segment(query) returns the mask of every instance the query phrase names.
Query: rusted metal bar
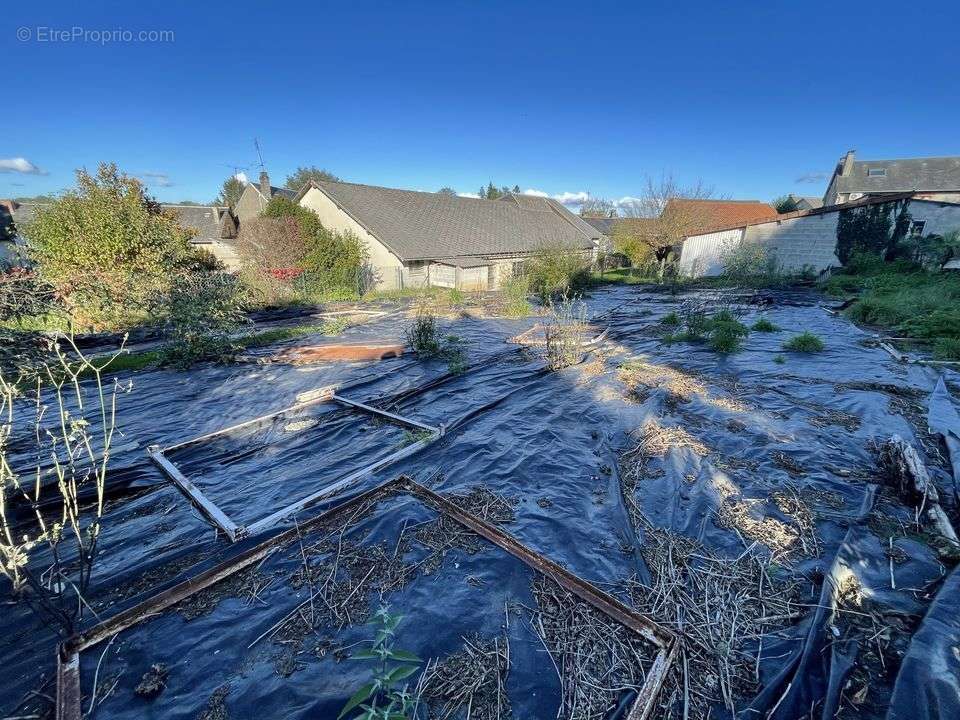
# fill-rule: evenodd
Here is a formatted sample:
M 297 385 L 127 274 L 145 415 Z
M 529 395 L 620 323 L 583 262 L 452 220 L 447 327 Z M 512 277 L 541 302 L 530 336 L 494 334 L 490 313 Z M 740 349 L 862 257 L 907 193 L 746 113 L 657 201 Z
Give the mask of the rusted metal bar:
M 358 495 L 298 525 L 273 536 L 229 559 L 157 594 L 67 640 L 63 647 L 69 652 L 78 653 L 185 599 L 259 561 L 276 548 L 296 540 L 299 535 L 341 515 L 377 496 L 391 494 L 401 485 L 401 478 L 396 478 Z
M 66 644 L 61 644 L 57 650 L 56 693 L 57 700 L 55 714 L 56 720 L 82 720 L 80 680 L 79 650 L 68 648 Z
M 407 478 L 404 483 L 410 492 L 435 508 L 522 561 L 533 569 L 548 577 L 562 587 L 659 647 L 666 647 L 674 638 L 673 634 L 651 621 L 585 580 L 581 579 L 544 556 L 528 548 L 506 532 L 463 510 L 442 496 Z
M 331 397 L 331 399 L 342 404 L 373 414 L 389 418 L 397 423 L 439 434 L 442 434 L 440 428 L 434 427 L 410 418 L 405 417 L 353 400 L 338 395 L 334 393 Z
M 151 459 L 180 489 L 201 511 L 212 523 L 226 534 L 229 539 L 233 542 L 243 535 L 242 529 L 235 523 L 215 504 L 210 500 L 171 462 L 164 456 L 163 451 L 156 446 L 150 446 L 147 451 Z

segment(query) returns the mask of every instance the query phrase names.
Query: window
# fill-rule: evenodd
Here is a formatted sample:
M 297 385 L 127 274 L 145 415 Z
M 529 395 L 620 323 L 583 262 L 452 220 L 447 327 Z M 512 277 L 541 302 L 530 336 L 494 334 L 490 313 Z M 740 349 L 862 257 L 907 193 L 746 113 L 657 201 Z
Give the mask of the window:
M 886 175 L 886 168 L 868 168 L 867 173 L 867 177 L 882 177 Z
M 910 237 L 919 237 L 923 235 L 925 225 L 925 221 L 913 221 L 911 223 L 909 233 Z

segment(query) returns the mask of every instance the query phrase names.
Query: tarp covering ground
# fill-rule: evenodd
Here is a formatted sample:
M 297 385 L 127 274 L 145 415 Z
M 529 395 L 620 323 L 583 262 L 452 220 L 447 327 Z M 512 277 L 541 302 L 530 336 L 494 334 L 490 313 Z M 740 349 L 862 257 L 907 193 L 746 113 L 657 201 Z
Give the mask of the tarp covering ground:
M 414 354 L 376 363 L 315 365 L 251 364 L 136 373 L 117 417 L 126 450 L 115 456 L 91 605 L 104 618 L 263 539 L 229 545 L 149 461 L 144 448 L 175 443 L 294 404 L 302 393 L 335 383 L 338 394 L 449 429 L 447 435 L 411 457 L 366 478 L 345 493 L 348 497 L 404 472 L 439 492 L 467 496 L 478 487 L 511 504 L 502 527 L 524 543 L 684 636 L 685 649 L 659 698 L 658 716 L 773 718 L 883 717 L 942 718 L 960 716 L 960 667 L 953 563 L 879 473 L 874 445 L 897 433 L 918 448 L 954 518 L 950 448 L 958 433 L 951 371 L 898 363 L 874 343 L 871 334 L 826 311 L 815 293 L 654 293 L 631 287 L 596 292 L 585 301 L 593 326 L 608 333 L 582 364 L 546 373 L 541 352 L 504 342 L 538 320 L 451 316 L 440 320 L 442 333 L 464 349 L 470 368 L 454 375 L 443 359 L 419 360 Z M 309 585 L 294 580 L 303 560 L 298 550 L 276 554 L 250 577 L 228 581 L 197 607 L 175 608 L 83 653 L 85 712 L 97 680 L 92 717 L 334 717 L 369 669 L 343 658 L 373 632 L 367 625 L 317 615 L 309 633 L 255 640 L 309 597 Z M 496 668 L 506 696 L 494 693 L 500 717 L 555 717 L 563 696 L 562 674 L 531 621 L 537 609 L 530 570 L 494 548 L 451 545 L 438 559 L 403 528 L 434 521 L 430 512 L 411 500 L 394 500 L 362 517 L 344 534 L 358 548 L 394 550 L 404 567 L 420 565 L 400 586 L 388 582 L 400 569 L 383 560 L 349 605 L 374 610 L 381 602 L 405 616 L 397 642 L 425 659 L 441 663 L 475 644 L 510 642 L 509 668 Z M 263 517 L 409 441 L 405 430 L 362 413 L 322 405 L 171 454 L 171 458 L 212 499 L 244 523 Z M 10 605 L 0 618 L 1 708 L 14 716 L 39 707 L 52 690 L 53 639 L 22 606 Z M 763 315 L 781 330 L 749 333 L 740 352 L 722 356 L 700 343 L 666 343 L 663 316 L 695 306 L 732 308 L 747 325 Z M 337 341 L 401 341 L 409 314 L 398 312 L 347 330 Z M 825 342 L 824 352 L 809 355 L 783 351 L 783 341 L 807 329 Z M 628 682 L 608 693 L 603 713 L 581 709 L 579 717 L 616 717 L 631 697 Z M 170 669 L 165 688 L 155 699 L 134 692 L 154 663 Z M 305 519 L 342 500 L 337 496 L 300 513 Z M 322 544 L 315 563 L 329 563 L 331 548 Z M 294 344 L 332 341 L 306 336 Z

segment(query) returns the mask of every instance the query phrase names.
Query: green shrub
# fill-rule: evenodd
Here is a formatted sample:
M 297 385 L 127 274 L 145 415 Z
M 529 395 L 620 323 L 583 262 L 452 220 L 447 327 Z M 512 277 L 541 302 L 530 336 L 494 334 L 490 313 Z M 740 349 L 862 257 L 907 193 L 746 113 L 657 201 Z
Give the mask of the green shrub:
M 748 328 L 737 320 L 733 313 L 728 310 L 722 310 L 707 321 L 710 347 L 716 352 L 729 353 L 739 350 L 743 340 L 748 334 Z
M 177 278 L 164 299 L 166 314 L 166 332 L 170 342 L 163 352 L 162 363 L 177 367 L 188 367 L 198 361 L 206 359 L 222 359 L 231 352 L 230 333 L 238 328 L 246 318 L 242 310 L 244 297 L 241 284 L 235 277 L 221 273 L 185 273 Z
M 440 355 L 441 347 L 435 316 L 427 306 L 421 305 L 417 310 L 414 320 L 405 330 L 405 338 L 408 345 L 422 358 L 428 358 Z
M 760 243 L 748 242 L 726 243 L 722 249 L 722 265 L 721 279 L 727 284 L 778 285 L 786 282 L 786 278 L 778 261 L 775 252 Z
M 783 355 L 779 354 L 775 356 L 774 355 L 773 361 L 774 363 L 779 364 L 783 364 L 786 362 L 786 358 Z
M 818 336 L 805 330 L 804 332 L 796 336 L 785 342 L 783 346 L 785 350 L 804 353 L 815 353 L 824 350 L 824 343 Z
M 505 314 L 509 317 L 524 317 L 530 314 L 532 308 L 528 300 L 530 292 L 528 279 L 524 274 L 509 278 L 501 284 L 501 289 L 505 299 Z
M 163 211 L 158 203 L 147 196 L 140 181 L 121 173 L 114 164 L 101 164 L 95 176 L 82 169 L 77 172 L 77 186 L 47 206 L 39 208 L 33 220 L 19 229 L 26 240 L 29 258 L 35 263 L 41 280 L 53 287 L 59 299 L 81 327 L 109 330 L 129 327 L 149 318 L 152 298 L 169 291 L 175 274 L 192 264 L 194 252 L 189 243 L 191 231 L 180 226 L 174 216 Z
M 758 332 L 770 333 L 779 331 L 781 329 L 765 317 L 760 317 L 751 327 L 752 330 Z
M 680 319 L 679 315 L 675 312 L 670 312 L 662 317 L 660 321 L 661 324 L 669 326 L 678 326 L 680 323 Z
M 530 291 L 537 295 L 542 302 L 546 303 L 553 299 L 580 294 L 589 287 L 591 281 L 589 260 L 579 251 L 557 246 L 545 246 L 536 251 L 532 257 L 526 261 L 524 269 L 529 285 Z
M 934 344 L 933 350 L 933 354 L 936 359 L 945 360 L 960 360 L 960 338 L 956 337 L 943 337 L 937 339 Z

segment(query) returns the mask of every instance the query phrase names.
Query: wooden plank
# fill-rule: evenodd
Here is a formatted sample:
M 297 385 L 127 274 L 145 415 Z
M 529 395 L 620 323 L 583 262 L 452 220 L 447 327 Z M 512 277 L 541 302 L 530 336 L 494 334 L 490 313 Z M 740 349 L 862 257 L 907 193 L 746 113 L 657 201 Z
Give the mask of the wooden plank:
M 148 450 L 148 454 L 155 464 L 180 488 L 201 511 L 207 517 L 233 541 L 243 534 L 241 529 L 216 505 L 211 501 L 172 463 L 164 456 L 163 451 L 156 446 L 151 446 Z
M 362 410 L 368 413 L 379 415 L 393 420 L 398 423 L 417 428 L 438 434 L 442 434 L 441 429 L 420 422 L 416 420 L 398 415 L 363 403 L 345 398 L 334 393 L 331 397 L 331 399 L 345 405 Z
M 371 464 L 352 473 L 306 497 L 299 500 L 272 514 L 245 527 L 245 534 L 254 535 L 274 525 L 285 518 L 324 498 L 347 488 L 369 475 L 417 452 L 438 438 L 439 434 L 431 438 L 416 442 Z

